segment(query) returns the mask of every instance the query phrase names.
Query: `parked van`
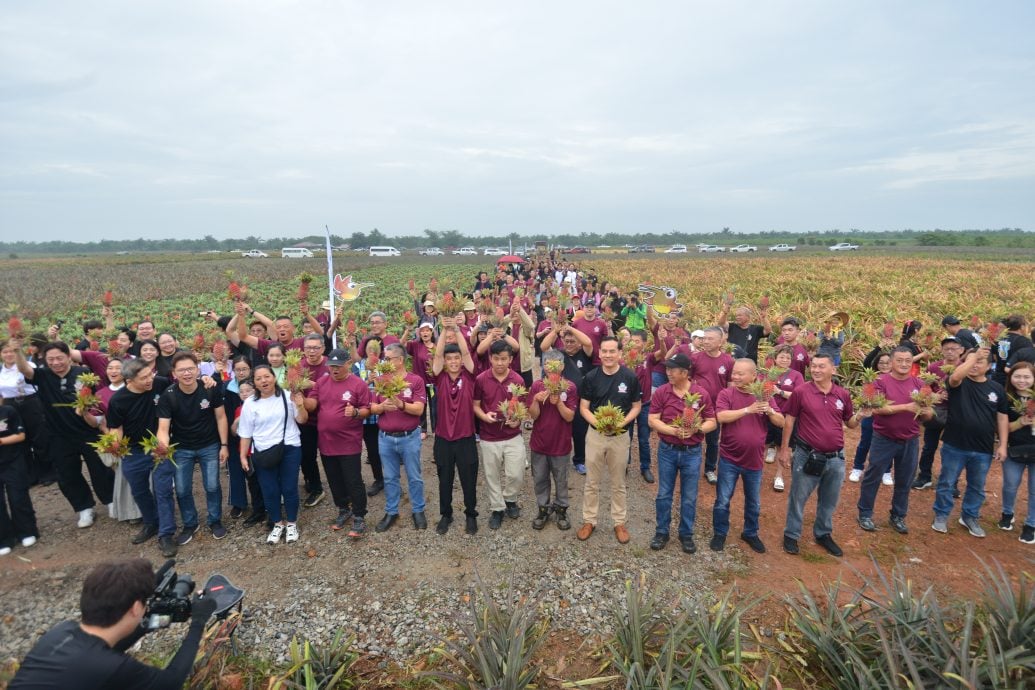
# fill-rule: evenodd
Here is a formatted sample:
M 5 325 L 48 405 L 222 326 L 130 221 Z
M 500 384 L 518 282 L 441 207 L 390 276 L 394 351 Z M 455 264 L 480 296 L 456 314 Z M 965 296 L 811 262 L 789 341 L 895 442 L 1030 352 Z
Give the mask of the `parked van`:
M 369 249 L 369 256 L 374 257 L 374 256 L 381 257 L 390 257 L 394 256 L 396 257 L 401 256 L 399 250 L 391 246 L 371 246 Z
M 286 248 L 282 248 L 281 255 L 282 258 L 314 258 L 314 254 L 308 248 L 294 247 L 290 247 Z

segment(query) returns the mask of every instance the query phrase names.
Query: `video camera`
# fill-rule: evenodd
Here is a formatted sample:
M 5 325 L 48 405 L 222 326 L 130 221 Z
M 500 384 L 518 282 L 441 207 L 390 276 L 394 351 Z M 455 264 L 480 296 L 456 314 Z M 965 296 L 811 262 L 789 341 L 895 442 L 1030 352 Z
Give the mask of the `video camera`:
M 172 623 L 184 622 L 190 619 L 195 588 L 195 583 L 189 575 L 179 576 L 174 569 L 175 561 L 171 559 L 166 561 L 156 574 L 156 587 L 146 606 L 145 616 L 142 624 L 144 628 L 151 631 L 167 627 Z M 234 586 L 222 574 L 214 574 L 207 580 L 201 596 L 215 598 L 216 608 L 214 614 L 217 618 L 225 617 L 234 606 L 238 606 L 244 597 L 245 591 Z

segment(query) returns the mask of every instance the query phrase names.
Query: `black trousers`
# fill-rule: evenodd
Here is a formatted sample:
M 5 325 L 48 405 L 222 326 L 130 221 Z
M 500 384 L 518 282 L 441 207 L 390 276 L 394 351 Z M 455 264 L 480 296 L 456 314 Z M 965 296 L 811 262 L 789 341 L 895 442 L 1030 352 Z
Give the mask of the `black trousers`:
M 5 462 L 0 462 L 0 547 L 12 547 L 22 538 L 39 536 L 34 510 L 30 497 L 25 455 L 24 451 Z
M 44 481 L 52 481 L 57 477 L 49 454 L 50 438 L 42 405 L 38 394 L 22 398 L 9 399 L 5 401 L 17 410 L 22 419 L 26 429 L 27 438 L 26 467 L 30 485 L 34 485 Z
M 51 435 L 50 455 L 58 476 L 59 488 L 74 510 L 78 512 L 93 507 L 94 503 L 90 485 L 86 481 L 82 472 L 82 464 L 85 460 L 93 491 L 100 503 L 105 505 L 113 501 L 114 470 L 104 466 L 96 451 L 88 445 L 88 439 L 70 438 L 58 435 Z
M 450 441 L 435 436 L 433 451 L 434 461 L 437 467 L 437 474 L 439 482 L 439 494 L 440 514 L 444 517 L 452 517 L 453 512 L 452 499 L 455 474 L 458 474 L 464 498 L 465 514 L 470 517 L 477 517 L 476 502 L 476 488 L 479 462 L 476 442 L 473 436 Z
M 364 424 L 363 429 L 363 438 L 365 447 L 367 452 L 367 462 L 371 467 L 373 477 L 375 481 L 383 483 L 384 479 L 382 465 L 379 450 L 379 446 L 378 435 L 379 429 L 377 424 Z
M 941 437 L 945 427 L 941 425 L 923 425 L 923 444 L 918 463 L 917 478 L 928 480 L 932 479 L 933 465 L 936 452 L 938 448 Z
M 585 464 L 585 441 L 588 428 L 588 423 L 576 409 L 576 411 L 573 421 L 573 448 L 572 461 L 573 465 Z
M 322 482 L 317 461 L 318 443 L 318 434 L 317 427 L 309 425 L 299 425 L 301 441 L 301 471 L 304 481 L 304 487 L 307 492 L 316 493 L 322 491 Z
M 422 414 L 421 426 L 422 432 L 426 433 L 430 431 L 433 432 L 437 427 L 437 403 L 435 399 L 436 391 L 433 385 L 427 383 L 426 388 L 427 401 Z
M 321 455 L 322 462 L 334 503 L 340 509 L 350 508 L 356 517 L 364 517 L 367 513 L 367 501 L 366 488 L 363 482 L 361 470 L 361 454 L 357 453 L 353 455 Z

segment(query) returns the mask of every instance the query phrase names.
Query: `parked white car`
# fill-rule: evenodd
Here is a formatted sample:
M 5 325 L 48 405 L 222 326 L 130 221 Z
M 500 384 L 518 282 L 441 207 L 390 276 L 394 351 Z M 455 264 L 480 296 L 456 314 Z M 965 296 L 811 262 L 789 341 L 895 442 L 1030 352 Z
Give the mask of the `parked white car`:
M 796 250 L 796 246 L 789 245 L 785 243 L 782 243 L 768 247 L 768 251 L 783 252 L 792 252 Z
M 268 254 L 257 249 L 253 249 L 244 252 L 240 255 L 244 258 L 268 258 Z
M 472 247 L 461 247 L 463 248 L 456 249 L 452 251 L 452 255 L 469 256 L 477 256 L 477 251 Z
M 314 258 L 314 253 L 307 248 L 295 247 L 289 247 L 281 249 L 281 258 Z
M 740 244 L 736 246 L 731 248 L 729 252 L 735 252 L 739 253 L 748 252 L 756 252 L 758 248 L 755 246 L 744 244 Z
M 829 247 L 829 251 L 848 251 L 857 250 L 860 248 L 859 245 L 855 245 L 847 242 L 841 242 L 843 243 L 838 243 Z
M 686 245 L 678 244 L 672 246 L 668 249 L 666 249 L 664 253 L 687 253 L 687 249 Z
M 722 246 L 705 244 L 698 247 L 698 253 L 714 253 L 725 252 L 726 248 Z
M 486 248 L 482 251 L 484 256 L 502 256 L 506 255 L 507 251 L 501 248 Z
M 431 248 L 421 249 L 419 252 L 420 255 L 427 256 L 443 256 L 444 252 L 440 248 L 436 247 L 429 247 Z

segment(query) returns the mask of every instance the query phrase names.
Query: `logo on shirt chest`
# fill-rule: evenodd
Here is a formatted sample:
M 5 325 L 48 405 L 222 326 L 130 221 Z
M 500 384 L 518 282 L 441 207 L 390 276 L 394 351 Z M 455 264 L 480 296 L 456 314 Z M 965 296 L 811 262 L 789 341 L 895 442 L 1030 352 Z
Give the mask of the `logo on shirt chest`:
M 788 378 L 783 381 L 783 385 L 789 386 L 793 384 L 792 379 Z
M 346 402 L 351 401 L 352 397 L 352 395 L 351 391 L 347 391 L 342 394 L 342 401 Z
M 568 398 L 567 392 L 562 392 L 559 397 L 559 398 L 562 402 L 566 402 Z
M 8 423 L 6 419 L 2 420 L 0 420 L 0 433 L 7 431 L 8 427 Z
M 752 339 L 753 341 L 753 336 L 752 334 L 748 334 L 746 340 L 750 342 Z
M 201 410 L 205 410 L 209 408 L 210 407 L 210 403 L 208 399 L 204 399 L 200 401 L 199 407 Z
M 796 360 L 799 361 L 803 361 L 805 357 L 804 353 L 799 352 L 796 356 Z
M 600 328 L 599 326 L 595 326 L 593 330 L 594 333 L 600 333 Z
M 842 400 L 839 399 L 835 401 L 835 407 L 841 412 L 844 408 L 844 404 Z
M 405 388 L 402 393 L 402 397 L 409 398 L 413 397 L 412 396 L 412 390 L 409 388 Z
M 456 385 L 456 389 L 460 390 L 463 386 L 463 379 L 458 379 Z
M 725 366 L 723 365 L 719 367 L 718 372 L 721 375 L 725 375 L 726 371 L 727 371 Z
M 998 397 L 996 393 L 995 392 L 991 392 L 988 394 L 988 398 L 989 402 L 993 403 L 997 403 L 998 401 Z
M 619 393 L 625 394 L 628 390 L 628 387 L 624 382 L 619 384 L 617 389 Z
M 576 364 L 577 368 L 583 368 L 583 362 L 581 361 L 576 361 Z
M 160 394 L 155 393 L 153 400 L 153 404 L 157 406 L 158 402 L 159 402 Z

